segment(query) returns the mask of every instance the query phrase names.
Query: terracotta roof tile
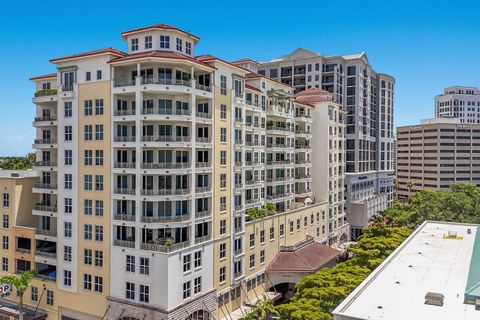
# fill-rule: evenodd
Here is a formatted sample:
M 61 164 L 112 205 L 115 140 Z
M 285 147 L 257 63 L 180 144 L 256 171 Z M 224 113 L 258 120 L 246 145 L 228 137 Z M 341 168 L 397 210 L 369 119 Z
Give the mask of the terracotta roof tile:
M 251 72 L 250 70 L 226 61 L 215 56 L 208 54 L 204 54 L 206 55 L 197 56 L 196 59 L 203 62 L 207 62 L 217 60 L 236 68 L 240 69 L 246 72 Z
M 200 38 L 197 36 L 189 32 L 184 31 L 176 27 L 170 25 L 164 24 L 158 24 L 145 27 L 130 30 L 122 32 L 122 38 L 126 38 L 124 37 L 129 34 L 136 33 L 152 29 L 169 30 L 174 30 L 185 34 L 193 38 L 198 42 Z
M 101 54 L 108 53 L 119 56 L 124 56 L 127 54 L 119 50 L 112 48 L 106 48 L 104 49 L 90 51 L 78 54 L 71 55 L 59 58 L 51 59 L 50 62 L 54 63 L 66 60 L 74 59 L 84 57 L 96 55 Z
M 294 89 L 294 87 L 287 84 L 285 84 L 276 80 L 270 78 L 254 72 L 251 72 L 245 76 L 247 77 L 245 78 L 250 79 L 263 78 L 265 79 L 279 84 L 291 88 L 289 89 Z
M 32 77 L 28 80 L 30 80 L 32 81 L 45 79 L 51 78 L 55 78 L 57 77 L 57 73 L 50 73 L 52 74 L 48 74 Z
M 254 87 L 247 84 L 245 86 L 246 89 L 258 92 L 261 92 L 259 93 L 263 92 L 259 89 Z

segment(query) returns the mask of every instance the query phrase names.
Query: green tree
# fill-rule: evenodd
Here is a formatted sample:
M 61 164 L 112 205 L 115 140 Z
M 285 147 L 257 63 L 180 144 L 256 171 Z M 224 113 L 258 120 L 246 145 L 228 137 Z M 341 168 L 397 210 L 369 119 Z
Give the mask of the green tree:
M 30 154 L 29 154 L 25 157 L 10 157 L 4 158 L 0 160 L 0 168 L 6 170 L 22 170 L 31 169 L 35 161 L 35 157 Z
M 36 270 L 30 270 L 25 272 L 20 275 L 7 275 L 0 277 L 0 282 L 7 283 L 16 289 L 19 298 L 18 307 L 19 316 L 19 320 L 23 320 L 24 316 L 23 311 L 23 299 L 25 291 L 31 286 L 31 282 L 33 278 L 36 274 Z

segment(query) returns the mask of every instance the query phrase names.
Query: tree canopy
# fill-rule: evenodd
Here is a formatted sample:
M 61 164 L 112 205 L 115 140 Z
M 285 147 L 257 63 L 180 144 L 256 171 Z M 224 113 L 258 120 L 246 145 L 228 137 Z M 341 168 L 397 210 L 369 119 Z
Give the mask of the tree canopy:
M 22 170 L 31 169 L 35 161 L 35 155 L 33 154 L 28 154 L 27 156 L 23 157 L 8 157 L 0 159 L 0 169 L 9 170 Z

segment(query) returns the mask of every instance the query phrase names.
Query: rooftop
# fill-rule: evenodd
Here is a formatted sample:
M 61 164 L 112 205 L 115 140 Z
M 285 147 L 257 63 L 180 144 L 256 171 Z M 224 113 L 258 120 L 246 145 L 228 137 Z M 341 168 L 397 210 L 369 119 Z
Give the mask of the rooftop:
M 394 320 L 407 319 L 456 319 L 471 320 L 480 318 L 480 311 L 476 311 L 474 306 L 464 302 L 473 250 L 480 250 L 480 244 L 474 245 L 479 226 L 475 225 L 428 221 L 423 224 L 373 272 L 333 311 L 334 319 L 370 319 Z M 427 294 L 435 299 L 443 296 L 443 305 L 425 304 Z M 475 277 L 470 281 L 469 288 L 471 288 Z M 478 272 L 476 269 L 470 272 Z
M 24 178 L 39 177 L 40 175 L 38 171 L 30 170 L 4 170 L 0 169 L 0 179 L 9 178 L 18 178 L 16 179 Z

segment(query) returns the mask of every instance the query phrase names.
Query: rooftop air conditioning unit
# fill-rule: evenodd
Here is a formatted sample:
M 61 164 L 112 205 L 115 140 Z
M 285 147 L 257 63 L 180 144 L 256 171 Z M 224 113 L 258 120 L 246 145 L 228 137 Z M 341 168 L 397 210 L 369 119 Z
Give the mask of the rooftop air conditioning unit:
M 448 231 L 448 238 L 452 239 L 456 239 L 457 237 L 457 232 L 455 231 Z
M 425 296 L 425 304 L 437 306 L 443 306 L 444 300 L 444 295 L 440 293 L 428 292 Z

